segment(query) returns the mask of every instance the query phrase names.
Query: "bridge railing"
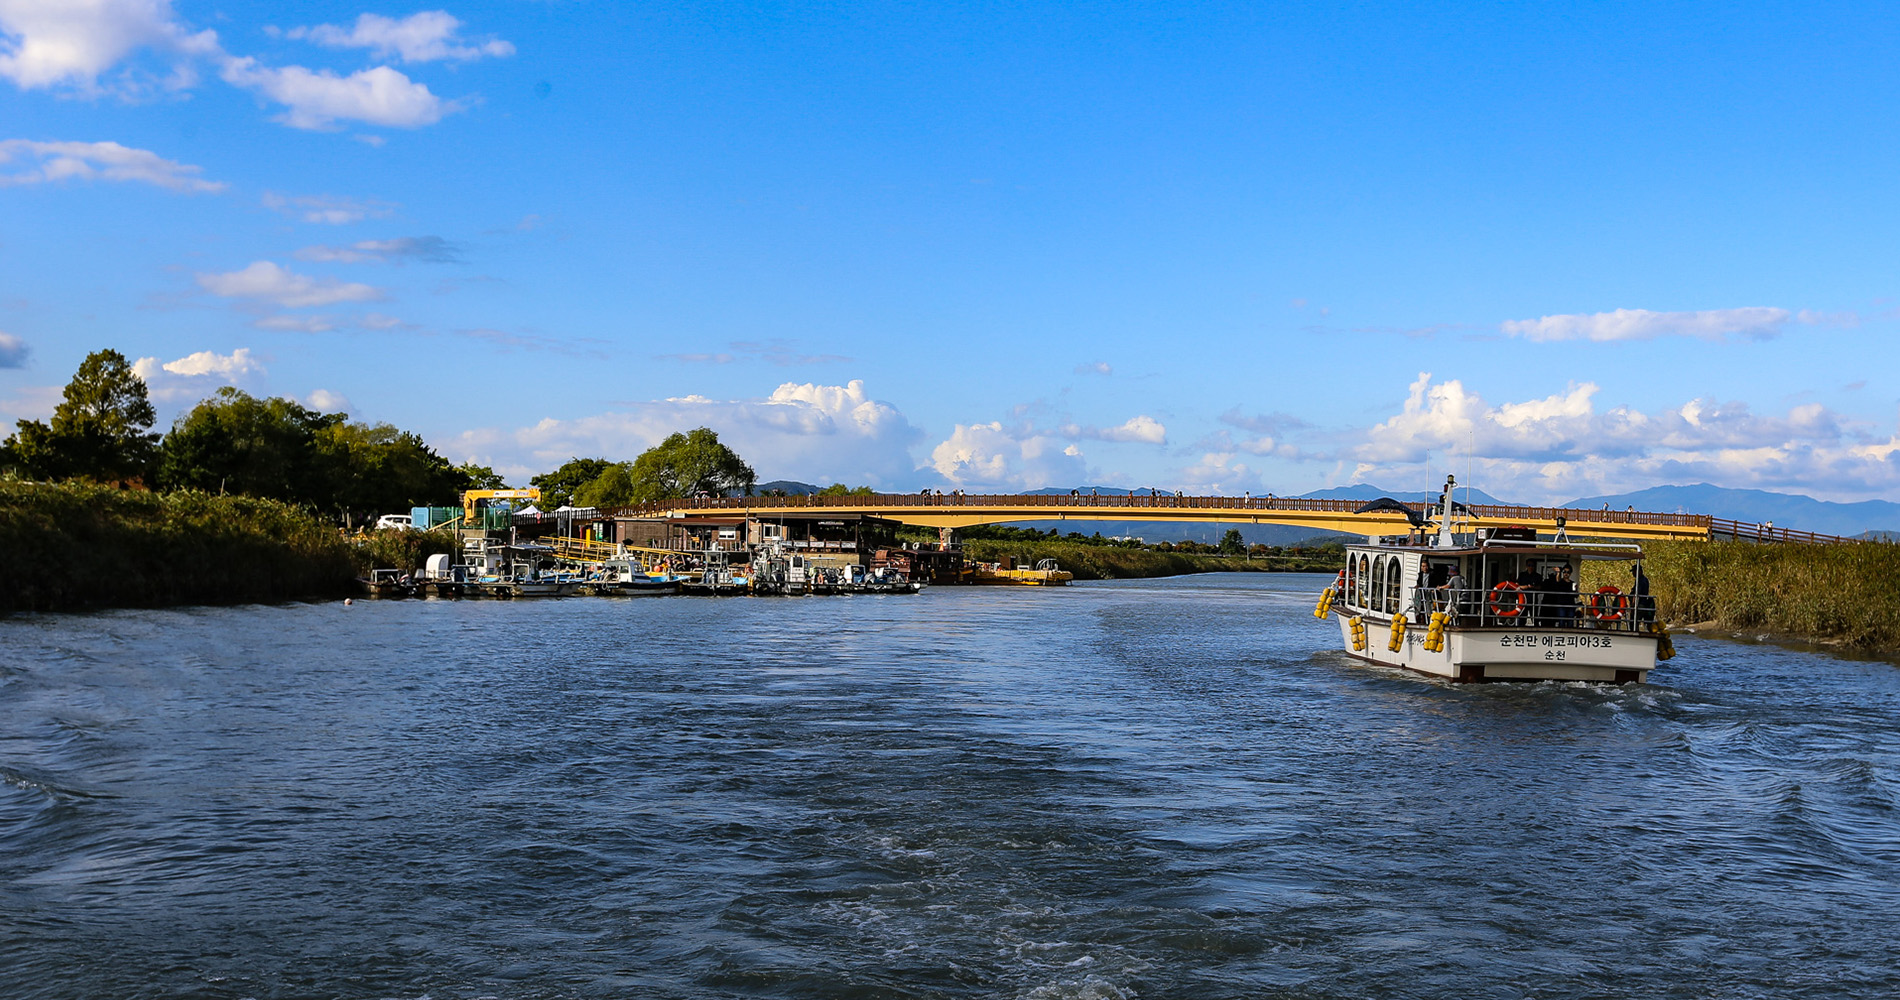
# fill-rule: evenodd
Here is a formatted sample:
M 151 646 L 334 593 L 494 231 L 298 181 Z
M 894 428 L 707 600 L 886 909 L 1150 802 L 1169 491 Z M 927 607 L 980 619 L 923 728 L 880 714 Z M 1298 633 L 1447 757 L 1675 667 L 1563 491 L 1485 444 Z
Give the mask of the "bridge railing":
M 705 497 L 670 500 L 599 512 L 602 517 L 644 517 L 682 510 L 794 511 L 805 508 L 885 510 L 896 508 L 966 508 L 1022 510 L 1081 507 L 1127 511 L 1133 521 L 1145 510 L 1214 510 L 1329 513 L 1356 513 L 1366 501 L 1353 499 L 1154 495 L 921 493 L 860 495 L 758 497 Z M 1484 504 L 1470 505 L 1471 516 L 1489 521 L 1554 521 L 1561 517 L 1571 529 L 1586 535 L 1590 525 L 1629 525 L 1704 529 L 1710 536 L 1765 541 L 1817 544 L 1852 543 L 1855 539 L 1717 518 L 1702 514 Z M 1405 506 L 1423 514 L 1428 504 L 1413 501 Z
M 959 507 L 1024 509 L 1088 507 L 1131 511 L 1170 509 L 1337 513 L 1355 513 L 1366 501 L 1351 499 L 1155 495 L 1034 494 L 934 494 L 816 495 L 684 498 L 632 506 L 611 512 L 618 516 L 650 516 L 676 510 L 791 510 L 813 507 L 834 509 L 949 508 Z M 1627 524 L 1710 529 L 1714 520 L 1710 516 L 1697 514 L 1478 504 L 1469 508 L 1473 516 L 1489 520 L 1554 520 L 1561 517 L 1571 524 Z M 1406 506 L 1423 513 L 1426 503 L 1414 502 Z
M 1771 525 L 1719 519 L 1712 519 L 1711 534 L 1716 537 L 1729 538 L 1734 540 L 1807 544 L 1859 544 L 1862 539 L 1783 528 L 1777 528 Z

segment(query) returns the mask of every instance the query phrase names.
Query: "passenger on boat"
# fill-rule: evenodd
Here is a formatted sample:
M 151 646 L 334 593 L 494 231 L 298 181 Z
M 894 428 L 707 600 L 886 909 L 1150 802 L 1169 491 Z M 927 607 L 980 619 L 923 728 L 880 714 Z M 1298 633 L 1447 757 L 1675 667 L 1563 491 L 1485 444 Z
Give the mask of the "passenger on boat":
M 1451 624 L 1458 624 L 1463 611 L 1463 605 L 1467 599 L 1465 592 L 1468 586 L 1466 579 L 1458 568 L 1453 568 L 1450 577 L 1436 589 L 1443 594 L 1438 604 L 1451 616 Z
M 1550 598 L 1553 603 L 1554 621 L 1558 626 L 1569 626 L 1575 621 L 1577 606 L 1577 592 L 1571 568 L 1567 563 L 1558 567 L 1554 580 L 1553 593 Z
M 1525 602 L 1525 613 L 1519 616 L 1519 623 L 1527 625 L 1542 625 L 1543 614 L 1542 610 L 1545 579 L 1538 571 L 1532 558 L 1527 556 L 1522 559 L 1522 570 L 1514 580 L 1523 593 Z
M 1650 595 L 1649 581 L 1640 564 L 1632 564 L 1633 578 L 1632 590 L 1635 618 L 1637 622 L 1646 623 L 1653 620 L 1655 608 L 1653 599 Z

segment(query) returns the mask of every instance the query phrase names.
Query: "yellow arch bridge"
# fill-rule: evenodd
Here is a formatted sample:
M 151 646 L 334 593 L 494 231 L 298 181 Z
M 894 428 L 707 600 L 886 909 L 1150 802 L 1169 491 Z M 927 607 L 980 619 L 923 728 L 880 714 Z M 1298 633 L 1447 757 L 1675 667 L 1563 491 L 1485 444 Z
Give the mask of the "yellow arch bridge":
M 670 500 L 619 509 L 615 517 L 662 517 L 687 523 L 740 516 L 770 520 L 776 518 L 874 517 L 916 526 L 950 529 L 1022 521 L 1167 521 L 1233 525 L 1256 524 L 1285 525 L 1365 536 L 1402 534 L 1411 529 L 1404 514 L 1389 510 L 1358 512 L 1364 500 L 1158 495 L 977 495 L 932 493 L 887 495 L 696 498 Z M 1562 529 L 1574 537 L 1703 540 L 1723 538 L 1786 542 L 1833 543 L 1853 540 L 1693 514 L 1489 505 L 1470 505 L 1461 530 L 1513 526 L 1530 527 L 1547 534 Z M 1423 514 L 1424 502 L 1406 505 Z

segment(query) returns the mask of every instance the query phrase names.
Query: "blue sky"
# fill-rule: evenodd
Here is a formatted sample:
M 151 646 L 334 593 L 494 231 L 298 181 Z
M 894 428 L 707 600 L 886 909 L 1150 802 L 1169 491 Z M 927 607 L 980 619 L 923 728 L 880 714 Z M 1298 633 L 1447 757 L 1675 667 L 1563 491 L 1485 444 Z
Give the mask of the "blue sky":
M 1526 5 L 486 3 L 443 8 L 135 0 L 0 0 L 0 420 L 43 416 L 84 354 L 109 345 L 138 360 L 166 421 L 225 383 L 416 430 L 452 460 L 481 460 L 521 481 L 576 454 L 628 459 L 671 431 L 711 425 L 768 479 L 997 490 L 1083 483 L 1283 494 L 1357 481 L 1423 489 L 1454 470 L 1493 494 L 1537 502 L 1698 480 L 1850 500 L 1893 496 L 1900 481 L 1896 250 L 1900 248 L 1897 14 L 1863 6 Z

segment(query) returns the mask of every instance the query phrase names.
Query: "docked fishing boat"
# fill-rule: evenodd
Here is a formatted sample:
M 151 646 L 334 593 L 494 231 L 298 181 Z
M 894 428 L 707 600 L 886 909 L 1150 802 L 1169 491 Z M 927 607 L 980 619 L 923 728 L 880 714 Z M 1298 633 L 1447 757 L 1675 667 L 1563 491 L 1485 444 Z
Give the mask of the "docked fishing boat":
M 1314 615 L 1337 617 L 1346 652 L 1358 659 L 1459 682 L 1555 680 L 1643 684 L 1650 670 L 1673 655 L 1673 648 L 1656 614 L 1641 567 L 1641 547 L 1630 543 L 1570 542 L 1561 528 L 1548 539 L 1525 527 L 1460 532 L 1459 516 L 1465 508 L 1452 500 L 1453 479 L 1448 478 L 1440 501 L 1421 510 L 1385 497 L 1360 509 L 1404 512 L 1412 528 L 1407 534 L 1374 538 L 1348 546 L 1346 566 L 1321 597 Z M 1631 587 L 1606 585 L 1580 599 L 1576 584 L 1585 561 L 1614 560 L 1632 564 Z
M 480 546 L 465 543 L 465 558 L 480 571 L 475 580 L 475 588 L 482 596 L 504 598 L 569 596 L 578 592 L 582 582 L 580 574 L 553 566 L 555 555 L 549 546 L 532 544 L 505 545 L 472 538 L 469 543 L 482 542 Z
M 394 569 L 372 569 L 368 577 L 358 578 L 358 582 L 368 596 L 380 598 L 402 598 L 414 596 L 416 592 L 415 584 L 408 573 Z
M 627 555 L 607 559 L 586 573 L 582 589 L 597 596 L 655 596 L 678 593 L 681 581 L 670 573 L 657 568 L 650 570 L 637 556 Z
M 1066 586 L 1073 578 L 1073 573 L 1060 569 L 1055 559 L 1043 559 L 1035 563 L 1033 567 L 1017 567 L 1012 559 L 1007 558 L 995 563 L 979 563 L 975 565 L 973 582 L 979 584 L 1025 585 L 1030 586 Z

